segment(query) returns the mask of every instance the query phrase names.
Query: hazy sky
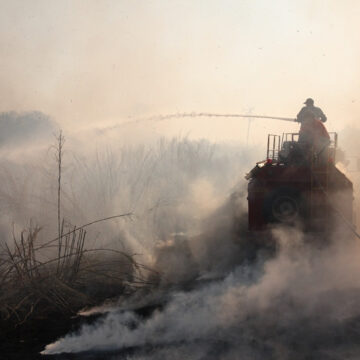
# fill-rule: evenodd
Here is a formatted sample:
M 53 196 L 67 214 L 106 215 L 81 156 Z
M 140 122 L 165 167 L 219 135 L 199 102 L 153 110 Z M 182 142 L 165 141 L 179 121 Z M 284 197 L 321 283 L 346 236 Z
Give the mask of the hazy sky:
M 200 111 L 215 112 L 246 112 L 250 109 L 257 114 L 295 117 L 306 97 L 312 97 L 328 116 L 328 129 L 339 130 L 344 124 L 360 121 L 360 1 L 356 0 L 101 0 L 78 1 L 74 0 L 0 0 L 0 111 L 17 110 L 38 110 L 50 114 L 65 128 L 125 121 L 129 118 L 176 112 Z M 199 120 L 190 119 L 169 121 L 157 125 L 157 131 L 168 133 L 186 133 L 218 139 L 244 137 L 247 122 L 236 120 Z M 252 125 L 251 139 L 261 130 L 268 131 L 296 130 L 298 126 L 256 120 Z

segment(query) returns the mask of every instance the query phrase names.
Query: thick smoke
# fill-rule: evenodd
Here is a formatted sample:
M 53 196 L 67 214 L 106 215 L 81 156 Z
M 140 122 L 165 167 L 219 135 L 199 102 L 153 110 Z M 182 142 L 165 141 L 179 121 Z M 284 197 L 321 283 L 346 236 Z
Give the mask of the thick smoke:
M 142 316 L 137 312 L 125 309 L 135 307 L 138 300 L 103 310 L 104 316 L 93 325 L 85 325 L 76 333 L 68 335 L 47 347 L 44 353 L 51 354 L 66 352 L 103 352 L 103 356 L 110 359 L 161 359 L 166 358 L 185 359 L 357 359 L 360 354 L 358 345 L 360 310 L 358 304 L 360 299 L 359 256 L 360 244 L 340 228 L 332 238 L 324 239 L 314 235 L 304 234 L 297 229 L 274 228 L 268 236 L 275 244 L 275 248 L 260 252 L 256 258 L 248 256 L 252 241 L 246 231 L 246 185 L 240 183 L 226 202 L 216 200 L 207 215 L 189 224 L 189 229 L 196 229 L 195 234 L 179 232 L 156 248 L 154 263 L 162 273 L 162 283 L 157 295 L 145 295 L 140 304 L 153 303 L 155 297 L 162 304 L 149 316 Z M 193 188 L 199 197 L 211 199 L 211 190 L 201 182 L 193 182 Z M 197 198 L 190 192 L 190 199 Z
M 155 244 L 166 244 L 176 234 L 197 235 L 200 231 L 199 223 L 218 207 L 251 164 L 249 151 L 237 145 L 213 144 L 206 140 L 191 140 L 185 137 L 169 139 L 158 137 L 144 143 L 124 144 L 122 132 L 113 131 L 111 135 L 95 130 L 82 134 L 65 134 L 65 143 L 62 163 L 61 214 L 68 226 L 85 224 L 94 220 L 129 212 L 133 213 L 132 221 L 121 220 L 95 225 L 88 234 L 87 242 L 89 246 L 106 246 L 141 254 L 141 262 L 153 263 Z M 0 193 L 1 231 L 1 242 L 9 241 L 14 223 L 16 232 L 28 227 L 30 222 L 42 226 L 41 242 L 56 237 L 57 215 L 57 195 L 58 165 L 55 159 L 56 140 L 53 134 L 39 133 L 37 139 L 28 139 L 26 151 L 23 145 L 4 146 L 2 158 L 0 162 L 0 177 L 2 185 Z M 18 141 L 27 134 L 27 127 L 18 137 Z M 36 120 L 32 127 L 37 127 Z
M 169 354 L 176 354 L 177 358 L 200 359 L 299 359 L 310 358 L 333 359 L 356 358 L 360 351 L 357 345 L 360 290 L 360 281 L 356 275 L 360 270 L 360 265 L 358 261 L 359 244 L 352 241 L 341 241 L 323 250 L 306 243 L 302 234 L 294 230 L 277 229 L 273 231 L 279 247 L 277 256 L 265 262 L 259 262 L 251 267 L 242 265 L 235 267 L 225 279 L 205 285 L 200 285 L 193 290 L 174 292 L 164 308 L 154 312 L 149 318 L 144 319 L 129 311 L 113 310 L 94 325 L 84 326 L 79 333 L 70 335 L 47 347 L 46 353 L 112 350 L 117 349 L 122 357 L 130 349 L 139 349 L 130 359 L 160 359 Z
M 91 140 L 68 134 L 64 156 L 62 213 L 69 224 L 81 224 L 99 218 L 130 211 L 134 213 L 133 221 L 100 224 L 90 233 L 87 246 L 120 248 L 140 254 L 142 261 L 160 272 L 159 289 L 152 294 L 140 294 L 142 306 L 155 299 L 162 305 L 146 318 L 119 305 L 112 308 L 95 324 L 84 326 L 77 334 L 71 334 L 46 348 L 46 353 L 93 351 L 116 351 L 108 358 L 157 359 L 172 357 L 194 359 L 294 359 L 313 358 L 338 359 L 359 357 L 357 345 L 360 289 L 358 254 L 359 244 L 342 236 L 330 240 L 331 245 L 324 247 L 296 230 L 274 229 L 272 236 L 278 249 L 275 255 L 264 251 L 253 257 L 252 241 L 246 232 L 246 183 L 240 179 L 262 155 L 239 147 L 185 138 L 157 139 L 142 145 L 123 145 L 120 137 L 112 134 L 110 142 L 106 134 L 93 132 Z M 1 161 L 2 177 L 1 207 L 2 215 L 1 231 L 2 241 L 8 241 L 12 222 L 20 229 L 30 220 L 46 226 L 42 232 L 44 241 L 56 233 L 56 164 L 51 147 L 55 141 L 45 133 L 40 142 L 42 147 L 30 147 L 26 153 L 14 148 L 9 150 Z M 126 300 L 126 304 L 133 309 L 140 298 Z

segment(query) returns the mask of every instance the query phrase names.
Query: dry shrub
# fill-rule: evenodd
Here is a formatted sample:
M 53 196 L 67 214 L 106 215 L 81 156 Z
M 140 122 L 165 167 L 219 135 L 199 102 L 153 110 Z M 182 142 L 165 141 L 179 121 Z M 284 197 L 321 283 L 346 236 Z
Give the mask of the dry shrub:
M 19 238 L 13 237 L 13 247 L 6 245 L 0 255 L 0 312 L 1 320 L 16 326 L 24 323 L 30 318 L 43 318 L 51 314 L 58 313 L 70 315 L 75 313 L 84 307 L 98 304 L 111 297 L 129 292 L 133 292 L 142 287 L 152 285 L 147 281 L 149 269 L 135 261 L 133 256 L 117 250 L 107 249 L 84 249 L 86 233 L 83 227 L 64 232 L 64 223 L 63 221 L 59 238 L 41 245 L 37 243 L 40 227 L 35 226 L 21 232 Z

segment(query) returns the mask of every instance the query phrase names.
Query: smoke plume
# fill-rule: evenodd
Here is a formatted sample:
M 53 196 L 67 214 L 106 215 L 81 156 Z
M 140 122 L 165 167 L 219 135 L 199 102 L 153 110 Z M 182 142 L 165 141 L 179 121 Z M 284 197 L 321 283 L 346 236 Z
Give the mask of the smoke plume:
M 174 292 L 164 308 L 155 312 L 146 320 L 132 312 L 113 309 L 94 325 L 84 326 L 79 333 L 69 335 L 46 348 L 45 353 L 50 354 L 65 352 L 119 350 L 119 355 L 126 353 L 126 349 L 139 349 L 131 359 L 159 359 L 168 354 L 177 354 L 178 358 L 185 357 L 189 359 L 297 359 L 312 358 L 331 359 L 354 358 L 360 354 L 357 344 L 360 291 L 360 281 L 356 275 L 360 270 L 360 265 L 358 261 L 359 244 L 349 240 L 335 243 L 325 249 L 306 243 L 303 235 L 295 230 L 276 229 L 274 235 L 280 248 L 276 256 L 264 262 L 260 261 L 250 267 L 246 265 L 235 266 L 224 279 L 204 285 L 199 284 L 194 290 Z
M 134 212 L 134 221 L 104 224 L 94 227 L 87 246 L 119 248 L 142 255 L 140 260 L 160 272 L 159 287 L 153 294 L 142 294 L 141 304 L 145 305 L 156 299 L 162 305 L 145 318 L 121 303 L 109 309 L 105 308 L 103 316 L 95 324 L 83 326 L 78 333 L 68 335 L 46 348 L 45 354 L 92 351 L 111 352 L 111 358 L 158 359 L 174 356 L 191 359 L 255 359 L 259 358 L 288 359 L 318 358 L 329 359 L 356 358 L 360 353 L 357 345 L 360 290 L 358 254 L 360 245 L 338 232 L 338 237 L 328 240 L 328 246 L 323 246 L 296 229 L 274 229 L 271 235 L 277 249 L 262 250 L 255 259 L 252 239 L 247 235 L 246 198 L 246 183 L 240 179 L 262 155 L 241 147 L 185 138 L 157 139 L 142 145 L 119 144 L 120 137 L 113 134 L 110 141 L 107 133 L 94 132 L 91 145 L 85 138 L 70 134 L 67 138 L 64 160 L 62 212 L 69 223 L 81 224 L 97 218 L 129 211 Z M 52 139 L 45 132 L 39 141 L 43 147 L 29 145 L 29 151 L 21 154 L 21 149 L 8 147 L 0 164 L 2 168 L 1 210 L 3 214 L 1 228 L 1 241 L 8 241 L 12 222 L 20 229 L 31 219 L 46 226 L 43 232 L 43 240 L 48 239 L 56 227 L 56 167 L 51 150 Z M 130 308 L 136 308 L 139 298 L 126 300 Z

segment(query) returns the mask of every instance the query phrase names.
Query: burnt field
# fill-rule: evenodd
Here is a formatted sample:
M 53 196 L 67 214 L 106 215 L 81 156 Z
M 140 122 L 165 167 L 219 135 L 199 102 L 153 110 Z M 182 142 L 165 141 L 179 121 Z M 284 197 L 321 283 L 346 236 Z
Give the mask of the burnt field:
M 352 275 L 358 271 L 357 256 L 359 246 L 350 241 L 339 246 L 334 244 L 320 249 L 303 243 L 301 238 L 296 238 L 296 234 L 280 231 L 278 255 L 260 259 L 251 265 L 238 265 L 225 277 L 196 281 L 181 290 L 179 286 L 158 292 L 158 302 L 145 314 L 139 309 L 125 308 L 119 305 L 101 309 L 102 315 L 47 347 L 45 352 L 49 358 L 62 359 L 160 359 L 170 357 L 196 359 L 340 359 L 356 359 L 359 355 L 358 339 L 360 328 L 360 314 L 358 308 L 360 293 L 358 280 Z M 148 301 L 154 305 L 154 292 L 151 296 L 144 294 L 141 301 Z M 136 305 L 137 298 L 129 302 Z
M 48 344 L 69 332 L 80 328 L 82 323 L 90 321 L 77 315 L 80 310 L 127 298 L 156 289 L 190 282 L 212 266 L 207 262 L 210 256 L 214 258 L 213 264 L 222 271 L 234 262 L 235 253 L 228 257 L 234 248 L 231 243 L 215 256 L 213 247 L 217 246 L 198 236 L 202 222 L 221 205 L 220 199 L 234 181 L 238 166 L 232 167 L 244 150 L 216 146 L 205 141 L 190 141 L 186 139 L 160 140 L 152 145 L 119 149 L 116 157 L 113 151 L 91 153 L 72 148 L 72 139 L 66 139 L 59 133 L 53 147 L 46 146 L 34 149 L 23 159 L 18 158 L 16 149 L 8 152 L 2 162 L 2 208 L 0 268 L 0 302 L 2 353 L 5 358 L 16 358 L 24 355 L 38 357 L 39 352 Z M 230 234 L 233 223 L 227 212 L 237 210 L 235 203 L 223 213 L 216 213 L 223 221 L 223 230 Z M 184 235 L 190 231 L 198 239 L 195 250 Z M 220 165 L 224 170 L 221 177 L 216 171 Z M 43 165 L 37 163 L 38 156 L 43 156 Z M 215 233 L 214 242 L 221 235 Z
M 359 201 L 360 173 L 359 1 L 268 0 L 132 1 L 106 0 L 48 1 L 0 0 L 0 360 L 359 360 L 360 352 L 360 235 L 354 225 L 360 221 Z
M 16 153 L 8 153 L 2 163 L 2 203 L 0 273 L 1 357 L 5 359 L 162 359 L 166 358 L 198 360 L 203 359 L 356 359 L 359 355 L 358 338 L 359 334 L 360 266 L 358 261 L 359 243 L 340 227 L 329 237 L 306 234 L 296 227 L 274 227 L 262 235 L 249 233 L 247 219 L 246 182 L 240 179 L 254 164 L 256 152 L 249 153 L 242 148 L 185 139 L 162 140 L 143 146 L 108 148 L 102 153 L 97 146 L 92 150 L 74 147 L 74 142 L 58 136 L 54 146 L 49 149 L 37 148 L 24 159 L 19 159 Z M 39 153 L 44 155 L 42 165 L 38 164 Z

